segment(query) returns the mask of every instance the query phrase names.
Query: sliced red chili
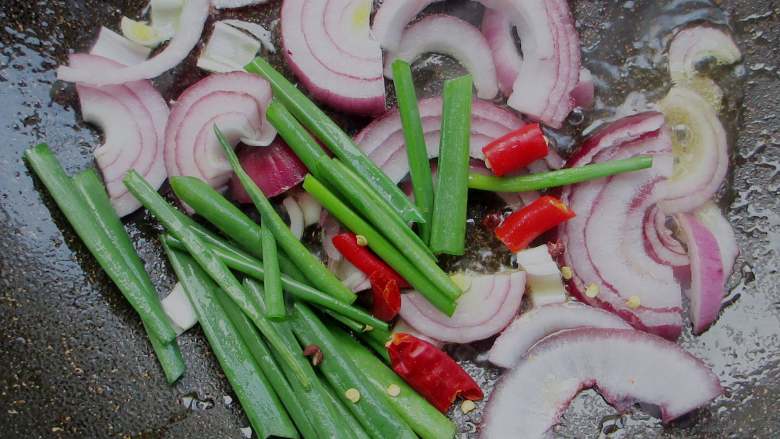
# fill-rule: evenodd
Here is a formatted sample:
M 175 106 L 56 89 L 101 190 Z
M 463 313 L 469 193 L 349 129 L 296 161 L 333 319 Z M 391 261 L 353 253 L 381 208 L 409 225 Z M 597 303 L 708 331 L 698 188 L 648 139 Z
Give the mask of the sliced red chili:
M 539 123 L 525 125 L 519 129 L 511 132 L 491 142 L 483 148 L 486 163 L 495 175 L 502 176 L 524 168 L 533 162 L 547 156 L 549 149 L 547 141 Z
M 372 315 L 383 321 L 391 321 L 398 315 L 401 305 L 401 300 L 400 289 L 396 279 L 388 277 L 386 273 L 380 270 L 376 270 L 369 278 L 372 288 L 372 296 L 373 300 L 372 307 Z
M 496 230 L 496 235 L 513 253 L 525 249 L 534 240 L 547 231 L 574 217 L 575 213 L 557 198 L 550 196 L 543 196 L 507 217 Z
M 358 245 L 357 236 L 353 233 L 347 232 L 336 235 L 332 238 L 332 242 L 339 252 L 351 263 L 369 278 L 377 272 L 381 272 L 383 276 L 389 279 L 394 279 L 400 289 L 410 288 L 408 282 L 404 279 L 389 266 L 366 247 Z
M 413 388 L 441 412 L 445 413 L 459 395 L 470 400 L 481 400 L 484 396 L 483 392 L 472 378 L 450 357 L 444 352 L 425 341 L 406 333 L 395 333 L 389 343 L 388 350 L 393 370 L 400 376 Z

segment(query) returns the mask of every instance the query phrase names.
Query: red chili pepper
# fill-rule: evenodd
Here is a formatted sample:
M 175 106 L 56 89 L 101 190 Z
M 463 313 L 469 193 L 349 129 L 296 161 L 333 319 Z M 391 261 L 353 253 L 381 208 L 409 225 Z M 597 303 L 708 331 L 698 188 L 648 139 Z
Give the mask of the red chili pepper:
M 389 266 L 366 247 L 358 245 L 356 234 L 349 232 L 336 235 L 331 239 L 337 250 L 351 263 L 370 278 L 377 271 L 383 272 L 387 277 L 396 281 L 399 288 L 404 289 L 410 287 L 407 281 L 404 279 Z
M 479 400 L 483 398 L 483 392 L 472 378 L 450 357 L 444 352 L 425 341 L 406 333 L 394 333 L 388 346 L 388 350 L 393 370 L 400 376 L 413 388 L 441 412 L 445 413 L 459 395 L 471 400 Z
M 394 319 L 398 315 L 401 305 L 401 299 L 400 290 L 397 280 L 389 277 L 385 272 L 378 270 L 373 273 L 369 278 L 372 288 L 372 314 L 379 319 L 388 322 Z
M 575 213 L 557 198 L 550 196 L 543 196 L 507 217 L 496 230 L 496 235 L 513 253 L 524 249 L 535 239 L 545 232 L 574 217 Z
M 546 156 L 549 152 L 548 144 L 540 125 L 536 123 L 527 125 L 517 130 L 511 132 L 491 142 L 482 149 L 488 166 L 496 176 L 501 176 L 524 168 L 529 164 Z

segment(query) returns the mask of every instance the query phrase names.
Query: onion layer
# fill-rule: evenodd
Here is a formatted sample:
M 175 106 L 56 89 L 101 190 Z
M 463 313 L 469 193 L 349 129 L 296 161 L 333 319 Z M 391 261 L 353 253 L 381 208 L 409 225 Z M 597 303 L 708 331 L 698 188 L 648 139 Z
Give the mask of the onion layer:
M 160 187 L 166 177 L 166 173 L 163 161 L 163 138 L 169 111 L 166 103 L 160 94 L 149 81 L 136 81 L 121 85 L 115 85 L 98 88 L 77 84 L 83 119 L 96 125 L 104 132 L 105 143 L 95 151 L 96 161 L 103 175 L 111 202 L 120 218 L 138 209 L 141 205 L 128 191 L 121 180 L 129 170 L 133 169 L 140 173 L 155 189 Z M 108 72 L 124 68 L 121 64 L 99 56 L 83 54 L 75 54 L 70 57 L 70 63 L 78 68 L 98 70 Z
M 385 100 L 384 78 L 382 72 L 382 56 L 379 44 L 372 39 L 369 30 L 369 16 L 372 4 L 370 0 L 286 0 L 282 5 L 281 16 L 282 40 L 286 60 L 297 77 L 316 99 L 336 109 L 353 114 L 372 115 L 380 113 L 384 110 Z
M 400 315 L 408 324 L 426 336 L 445 342 L 464 343 L 485 339 L 497 333 L 506 326 L 517 313 L 521 304 L 525 288 L 525 273 L 521 271 L 507 273 L 498 273 L 490 275 L 469 276 L 471 282 L 469 287 L 459 299 L 457 307 L 452 317 L 448 317 L 439 311 L 418 293 L 412 292 L 402 296 Z
M 381 4 L 375 15 L 373 25 L 371 30 L 374 37 L 385 50 L 396 50 L 401 42 L 402 34 L 406 26 L 413 19 L 429 5 L 442 0 L 406 0 L 402 1 L 386 1 Z
M 668 214 L 693 211 L 712 197 L 720 187 L 728 171 L 728 147 L 725 130 L 713 108 L 697 93 L 687 88 L 675 86 L 659 104 L 674 132 L 673 143 L 675 159 L 674 173 L 669 182 L 668 194 L 660 206 Z
M 516 45 L 513 33 L 514 26 L 512 25 L 507 16 L 493 9 L 486 9 L 483 18 L 481 28 L 487 42 L 490 47 L 496 70 L 499 86 L 502 92 L 506 96 L 511 95 L 515 81 L 517 77 L 522 58 Z
M 243 72 L 234 72 L 222 74 L 213 74 L 191 86 L 181 94 L 171 113 L 165 135 L 165 165 L 170 176 L 182 175 L 199 177 L 217 188 L 223 187 L 232 175 L 232 171 L 213 133 L 213 125 L 217 124 L 232 143 L 269 144 L 277 133 L 265 120 L 264 111 L 271 98 L 271 90 L 268 82 L 258 76 Z
M 660 406 L 662 421 L 669 422 L 707 403 L 722 393 L 719 381 L 710 368 L 675 344 L 654 336 L 631 330 L 587 328 L 564 331 L 549 337 L 537 344 L 523 361 L 499 382 L 489 400 L 482 426 L 482 438 L 499 439 L 516 437 L 531 438 L 546 437 L 577 393 L 584 388 L 595 386 L 606 400 L 621 410 L 629 409 L 634 401 L 639 401 Z
M 671 140 L 660 113 L 644 113 L 619 120 L 595 132 L 584 144 L 582 148 L 568 164 L 573 167 L 643 154 L 654 156 L 654 166 L 648 170 L 579 184 L 562 189 L 562 200 L 579 214 L 560 228 L 560 239 L 567 246 L 561 263 L 572 268 L 574 275 L 568 285 L 570 291 L 587 303 L 615 312 L 635 327 L 673 339 L 679 336 L 681 329 L 681 291 L 671 268 L 656 261 L 647 253 L 644 243 L 643 224 L 647 214 L 665 194 L 665 181 L 672 169 Z
M 690 263 L 687 251 L 677 239 L 673 236 L 673 232 L 669 230 L 666 224 L 667 216 L 657 208 L 649 210 L 644 220 L 644 236 L 646 248 L 650 256 L 659 263 L 673 267 L 688 267 Z
M 498 94 L 498 87 L 496 71 L 490 51 L 490 47 L 478 29 L 467 22 L 455 17 L 446 15 L 432 15 L 422 19 L 404 31 L 401 41 L 397 49 L 387 54 L 385 64 L 385 76 L 392 79 L 392 64 L 394 60 L 401 59 L 411 63 L 425 53 L 434 52 L 450 56 L 460 62 L 473 77 L 478 97 L 485 99 L 492 99 Z
M 507 327 L 496 340 L 488 354 L 489 361 L 497 366 L 505 368 L 511 368 L 517 365 L 533 345 L 553 333 L 564 330 L 587 327 L 596 328 L 631 329 L 631 326 L 619 317 L 606 311 L 575 302 L 552 304 L 539 307 L 524 313 Z
M 180 19 L 179 30 L 164 50 L 152 58 L 141 63 L 113 70 L 108 72 L 90 69 L 78 68 L 71 66 L 63 66 L 58 69 L 58 79 L 69 82 L 75 82 L 98 86 L 114 84 L 118 84 L 156 77 L 179 64 L 198 43 L 209 11 L 209 0 L 189 0 L 184 7 Z
M 238 155 L 241 165 L 267 197 L 274 197 L 283 193 L 299 184 L 307 174 L 307 169 L 300 160 L 281 139 L 277 138 L 271 145 L 264 147 L 243 148 Z M 248 204 L 252 202 L 245 190 L 236 176 L 231 177 L 230 186 L 232 197 L 240 203 Z
M 117 62 L 125 66 L 130 65 L 138 64 L 145 61 L 151 52 L 151 49 L 134 42 L 115 32 L 105 27 L 101 27 L 97 40 L 90 51 L 90 54 L 100 56 Z

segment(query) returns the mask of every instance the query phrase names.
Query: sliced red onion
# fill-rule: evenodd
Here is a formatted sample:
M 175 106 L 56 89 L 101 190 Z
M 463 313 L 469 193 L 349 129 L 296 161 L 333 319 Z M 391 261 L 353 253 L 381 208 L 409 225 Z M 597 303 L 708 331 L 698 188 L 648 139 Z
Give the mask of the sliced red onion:
M 183 92 L 173 107 L 166 130 L 165 165 L 170 176 L 184 175 L 199 177 L 218 187 L 224 186 L 233 173 L 213 133 L 213 125 L 217 124 L 234 144 L 240 141 L 247 144 L 268 145 L 277 134 L 264 118 L 265 109 L 271 98 L 271 90 L 268 82 L 258 76 L 243 72 L 234 72 L 222 74 L 213 74 L 196 83 Z
M 393 333 L 404 333 L 409 334 L 428 342 L 429 343 L 440 349 L 446 344 L 439 340 L 434 339 L 423 334 L 416 330 L 401 318 L 399 318 L 393 327 L 392 330 Z
M 487 42 L 490 47 L 496 70 L 498 83 L 502 93 L 506 96 L 511 95 L 515 81 L 518 75 L 519 67 L 522 62 L 522 57 L 519 52 L 513 35 L 514 27 L 506 15 L 493 9 L 486 9 L 483 18 L 481 28 Z
M 270 31 L 261 25 L 256 23 L 234 19 L 228 19 L 220 21 L 235 28 L 243 30 L 249 33 L 257 39 L 268 52 L 275 53 L 276 51 L 273 41 L 272 35 Z
M 58 79 L 69 82 L 75 82 L 98 86 L 114 84 L 121 84 L 138 80 L 155 78 L 179 64 L 198 43 L 209 12 L 209 0 L 188 0 L 183 9 L 180 18 L 179 29 L 175 35 L 164 50 L 152 58 L 141 63 L 108 72 L 89 69 L 81 69 L 70 66 L 63 66 L 58 69 Z
M 213 6 L 218 9 L 227 9 L 238 8 L 257 5 L 266 3 L 269 0 L 210 0 Z
M 304 223 L 306 227 L 319 223 L 322 212 L 322 207 L 312 196 L 305 192 L 302 191 L 294 195 L 294 196 L 303 213 Z
M 684 87 L 676 86 L 671 89 L 669 93 L 659 104 L 666 117 L 667 122 L 674 131 L 673 139 L 675 158 L 674 174 L 669 180 L 667 197 L 659 206 L 668 214 L 692 211 L 707 201 L 717 192 L 726 176 L 729 162 L 726 132 L 713 108 L 697 92 Z
M 401 42 L 402 34 L 406 26 L 410 22 L 429 5 L 442 0 L 405 0 L 401 1 L 383 1 L 375 15 L 371 31 L 375 39 L 380 43 L 381 47 L 387 50 L 396 50 Z
M 571 94 L 578 82 L 580 69 L 580 53 L 578 36 L 566 0 L 531 0 L 481 0 L 485 6 L 506 15 L 517 28 L 523 49 L 523 58 L 508 103 L 513 108 L 533 119 L 541 121 L 555 128 L 559 128 L 574 106 Z
M 547 437 L 571 401 L 583 388 L 596 387 L 604 399 L 620 409 L 630 409 L 630 402 L 639 401 L 660 406 L 662 421 L 668 422 L 704 405 L 722 393 L 722 388 L 717 377 L 709 367 L 674 343 L 645 333 L 629 330 L 588 328 L 564 331 L 544 339 L 528 353 L 528 357 L 500 380 L 487 404 L 482 425 L 482 438 L 497 439 L 521 437 L 529 439 Z
M 365 153 L 396 183 L 400 182 L 409 172 L 401 121 L 397 109 L 393 109 L 371 123 L 355 137 L 355 141 L 361 150 Z M 472 114 L 470 152 L 471 158 L 483 159 L 482 147 L 494 139 L 523 126 L 524 122 L 512 113 L 489 102 L 476 99 L 472 105 Z M 438 157 L 440 128 L 441 124 L 441 98 L 421 99 L 419 105 L 429 158 Z
M 354 292 L 359 292 L 367 290 L 372 287 L 369 278 L 361 271 L 346 259 L 342 258 L 340 259 L 330 259 L 327 264 L 328 268 L 336 275 L 347 288 Z
M 166 177 L 163 161 L 163 136 L 169 111 L 167 105 L 158 91 L 147 81 L 136 81 L 122 85 L 117 85 L 98 88 L 77 84 L 83 119 L 88 122 L 96 124 L 104 132 L 105 143 L 95 151 L 96 160 L 102 172 L 111 202 L 120 217 L 131 213 L 141 206 L 123 184 L 122 179 L 129 169 L 134 169 L 146 178 L 155 189 L 160 187 Z M 70 63 L 78 68 L 101 70 L 107 72 L 125 68 L 120 63 L 95 55 L 75 54 L 70 57 Z
M 478 29 L 469 23 L 456 17 L 438 14 L 425 17 L 404 31 L 401 41 L 397 49 L 389 52 L 386 57 L 384 74 L 387 78 L 392 79 L 392 63 L 397 59 L 401 59 L 411 63 L 422 55 L 431 52 L 439 53 L 450 56 L 464 66 L 468 72 L 472 74 L 478 97 L 485 99 L 493 99 L 498 93 L 498 85 L 495 67 L 488 43 Z
M 452 317 L 448 317 L 439 311 L 417 292 L 413 292 L 403 295 L 400 313 L 401 317 L 415 329 L 425 335 L 444 342 L 465 343 L 485 339 L 499 332 L 509 323 L 519 310 L 525 289 L 525 273 L 521 271 L 484 275 L 470 276 L 470 286 L 458 300 L 458 305 Z
M 178 281 L 168 295 L 161 302 L 163 310 L 170 320 L 177 335 L 180 335 L 195 326 L 198 322 L 197 314 L 191 304 L 182 285 Z
M 581 68 L 577 86 L 572 90 L 571 95 L 574 101 L 575 107 L 584 108 L 589 108 L 593 106 L 595 98 L 595 83 L 591 72 L 586 68 Z
M 563 330 L 588 327 L 595 328 L 630 329 L 632 327 L 618 316 L 603 310 L 575 302 L 552 304 L 539 307 L 524 313 L 510 324 L 495 341 L 488 355 L 489 362 L 504 368 L 513 368 L 518 364 L 532 346 L 549 335 Z
M 292 151 L 282 139 L 278 138 L 271 145 L 264 147 L 243 148 L 238 155 L 240 162 L 245 170 L 267 197 L 274 197 L 286 192 L 299 184 L 308 172 L 306 168 L 297 156 Z M 248 204 L 252 201 L 237 178 L 234 174 L 230 182 L 231 196 L 240 203 Z M 301 215 L 301 226 L 304 220 Z M 297 213 L 302 214 L 299 208 Z
M 90 51 L 91 54 L 103 57 L 114 61 L 126 66 L 138 64 L 146 60 L 151 52 L 151 49 L 134 42 L 115 32 L 105 27 L 101 27 L 97 40 Z
M 216 22 L 209 39 L 197 60 L 197 67 L 210 72 L 225 72 L 240 71 L 254 59 L 261 47 L 261 43 L 251 36 L 241 30 L 222 22 Z
M 286 60 L 297 77 L 317 100 L 344 112 L 365 115 L 375 115 L 384 111 L 385 99 L 384 79 L 382 73 L 382 55 L 380 46 L 371 36 L 369 30 L 369 16 L 372 4 L 370 0 L 287 0 L 282 4 L 281 17 L 282 40 Z
M 724 216 L 720 208 L 714 202 L 708 202 L 703 205 L 693 213 L 700 222 L 712 232 L 718 242 L 724 273 L 728 276 L 733 270 L 737 258 L 740 252 L 737 242 L 735 233 L 733 228 L 729 222 Z
M 687 251 L 677 239 L 673 237 L 673 233 L 666 225 L 666 215 L 657 208 L 650 209 L 645 217 L 643 226 L 645 243 L 648 253 L 656 262 L 673 267 L 688 267 L 690 263 Z
M 700 65 L 706 61 L 711 60 L 718 65 L 728 65 L 738 62 L 741 58 L 740 51 L 730 34 L 725 31 L 708 26 L 700 25 L 681 30 L 674 38 L 669 48 L 669 70 L 672 81 L 676 84 L 688 87 L 700 94 L 717 111 L 721 110 L 723 99 L 723 92 L 714 80 L 698 72 Z
M 659 113 L 645 113 L 619 120 L 596 131 L 568 165 L 575 166 L 634 156 L 639 154 L 655 156 L 653 168 L 644 171 L 592 181 L 564 188 L 561 194 L 562 200 L 579 215 L 559 228 L 561 241 L 567 246 L 561 263 L 572 268 L 574 275 L 568 285 L 570 292 L 589 304 L 602 307 L 619 315 L 635 327 L 674 339 L 681 332 L 681 291 L 671 268 L 656 261 L 647 253 L 644 243 L 643 226 L 646 215 L 665 194 L 665 178 L 671 173 L 672 161 L 670 136 Z

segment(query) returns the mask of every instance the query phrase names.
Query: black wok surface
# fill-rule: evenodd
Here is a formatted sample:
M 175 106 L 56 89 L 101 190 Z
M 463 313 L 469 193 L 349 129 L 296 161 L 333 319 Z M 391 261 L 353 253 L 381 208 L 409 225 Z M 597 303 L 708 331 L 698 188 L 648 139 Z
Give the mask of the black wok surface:
M 122 14 L 133 16 L 144 6 L 144 1 L 56 0 L 3 0 L 0 4 L 0 326 L 0 438 L 74 437 L 241 437 L 248 423 L 198 328 L 179 338 L 188 369 L 186 375 L 173 386 L 167 386 L 137 317 L 87 251 L 21 159 L 24 150 L 37 142 L 48 142 L 71 174 L 92 165 L 91 151 L 100 143 L 99 134 L 80 120 L 73 88 L 55 81 L 54 67 L 64 62 L 69 51 L 87 49 L 101 23 L 115 28 Z M 730 285 L 731 291 L 720 320 L 704 336 L 692 337 L 688 328 L 681 343 L 712 366 L 727 388 L 726 394 L 710 405 L 667 428 L 641 409 L 620 417 L 592 391 L 581 394 L 566 413 L 557 435 L 563 437 L 697 437 L 770 438 L 780 436 L 780 210 L 778 195 L 780 164 L 780 5 L 773 1 L 716 0 L 722 11 L 712 9 L 709 1 L 676 0 L 659 2 L 573 1 L 587 65 L 604 81 L 598 91 L 608 106 L 620 102 L 627 92 L 658 81 L 641 63 L 644 42 L 682 22 L 706 18 L 732 25 L 745 56 L 744 66 L 736 69 L 737 85 L 729 85 L 728 125 L 739 130 L 735 139 L 733 186 L 724 192 L 722 203 L 736 229 L 742 253 Z M 161 295 L 174 283 L 155 238 L 160 229 L 147 213 L 137 212 L 126 223 Z M 462 347 L 452 353 L 489 389 L 499 372 L 475 359 L 476 347 Z M 155 82 L 170 99 L 197 77 L 189 63 Z M 277 14 L 278 0 L 257 10 L 234 13 L 270 25 Z M 462 437 L 474 437 L 480 411 L 457 416 Z M 458 14 L 473 15 L 476 7 L 454 1 Z M 436 90 L 439 73 L 427 73 L 428 92 Z M 616 73 L 609 65 L 622 65 L 626 74 Z M 674 18 L 652 19 L 675 10 Z

